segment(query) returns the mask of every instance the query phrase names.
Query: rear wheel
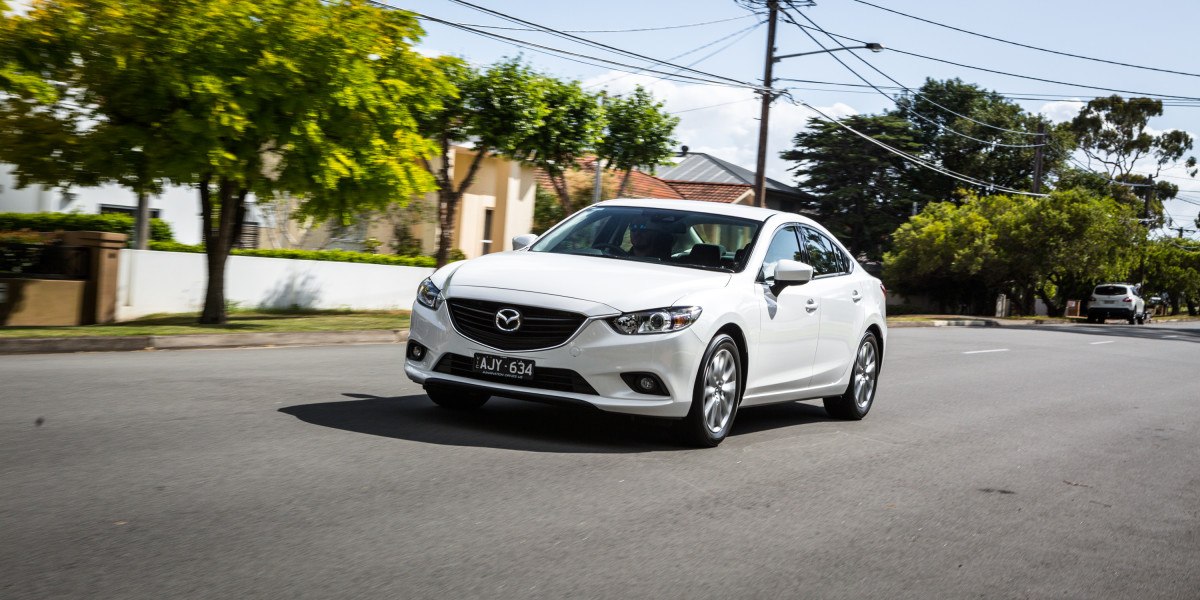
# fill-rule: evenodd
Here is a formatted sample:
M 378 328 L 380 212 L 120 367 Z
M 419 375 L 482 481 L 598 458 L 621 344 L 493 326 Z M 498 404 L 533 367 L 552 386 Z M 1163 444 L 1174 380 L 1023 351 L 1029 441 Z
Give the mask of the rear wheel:
M 742 366 L 737 345 L 729 335 L 721 334 L 713 339 L 707 350 L 694 386 L 692 405 L 687 416 L 676 425 L 676 431 L 685 443 L 701 447 L 715 447 L 723 441 L 731 429 L 740 401 L 742 377 Z
M 873 333 L 867 332 L 860 342 L 853 367 L 850 381 L 845 392 L 841 396 L 824 399 L 824 405 L 828 415 L 835 418 L 851 420 L 861 420 L 870 410 L 875 393 L 879 369 L 879 359 L 878 342 Z
M 425 387 L 426 394 L 438 406 L 454 410 L 474 410 L 479 408 L 489 400 L 490 394 L 460 387 L 431 385 Z

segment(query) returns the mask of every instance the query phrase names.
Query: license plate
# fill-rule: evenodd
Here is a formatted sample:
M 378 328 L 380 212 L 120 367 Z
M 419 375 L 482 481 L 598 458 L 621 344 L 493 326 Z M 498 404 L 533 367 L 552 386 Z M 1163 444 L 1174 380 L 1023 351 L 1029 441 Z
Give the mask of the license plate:
M 534 376 L 534 368 L 535 362 L 531 360 L 476 353 L 474 357 L 474 371 L 481 374 L 491 375 L 520 380 L 532 380 Z
M 1114 300 L 1103 300 L 1102 303 L 1108 305 L 1114 304 L 1117 302 Z

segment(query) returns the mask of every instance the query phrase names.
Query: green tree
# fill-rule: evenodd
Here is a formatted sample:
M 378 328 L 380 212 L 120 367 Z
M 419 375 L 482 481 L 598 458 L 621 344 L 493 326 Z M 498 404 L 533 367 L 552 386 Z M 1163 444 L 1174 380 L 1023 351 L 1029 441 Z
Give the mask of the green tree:
M 1143 218 L 1149 219 L 1151 225 L 1162 225 L 1162 201 L 1176 196 L 1179 187 L 1166 181 L 1154 181 L 1164 168 L 1183 161 L 1190 175 L 1194 177 L 1197 171 L 1195 157 L 1183 158 L 1193 147 L 1191 136 L 1184 131 L 1170 130 L 1155 137 L 1146 131 L 1150 118 L 1163 115 L 1162 100 L 1146 98 L 1131 98 L 1127 101 L 1118 95 L 1093 99 L 1083 108 L 1070 125 L 1081 149 L 1091 161 L 1099 163 L 1114 182 L 1111 195 L 1122 201 L 1142 204 Z M 1135 174 L 1133 170 L 1148 159 L 1155 166 L 1153 175 Z
M 1181 309 L 1181 304 L 1187 304 L 1189 315 L 1197 315 L 1197 303 L 1200 299 L 1200 243 L 1194 240 L 1170 238 L 1158 238 L 1150 241 L 1147 248 L 1146 271 L 1147 280 L 1145 290 L 1167 292 L 1171 302 L 1172 310 L 1171 314 L 1178 315 Z
M 919 132 L 914 139 L 922 146 L 921 155 L 946 169 L 1003 187 L 1022 190 L 1031 189 L 1035 158 L 1037 137 L 1014 132 L 1036 133 L 1040 123 L 1046 127 L 1047 144 L 1043 147 L 1043 173 L 1054 173 L 1062 168 L 1074 143 L 1066 124 L 1053 125 L 1040 115 L 1027 113 L 1018 105 L 997 93 L 956 79 L 940 80 L 929 79 L 913 94 L 905 94 L 896 101 L 896 109 L 887 114 L 908 119 Z M 964 183 L 945 175 L 927 170 L 914 184 L 923 201 L 943 201 L 952 199 Z
M 617 198 L 624 195 L 633 169 L 648 170 L 660 165 L 670 164 L 667 159 L 674 156 L 676 140 L 672 137 L 680 119 L 665 113 L 662 102 L 656 102 L 652 94 L 639 85 L 630 96 L 617 96 L 609 99 L 603 105 L 606 127 L 596 149 L 597 158 L 606 160 L 608 167 L 625 172 L 616 193 Z
M 43 100 L 27 92 L 6 103 L 4 130 L 28 137 L 21 118 L 34 114 L 60 131 L 57 164 L 18 151 L 3 157 L 17 165 L 18 176 L 56 185 L 112 180 L 132 187 L 165 181 L 197 187 L 199 193 L 209 273 L 202 323 L 225 323 L 224 283 L 226 257 L 240 233 L 248 196 L 287 192 L 305 199 L 298 213 L 318 219 L 347 221 L 361 211 L 382 209 L 434 188 L 432 177 L 416 162 L 435 148 L 417 132 L 416 115 L 434 110 L 447 85 L 433 65 L 410 48 L 422 32 L 412 14 L 380 9 L 363 0 L 60 0 L 35 3 L 27 17 L 6 17 L 5 32 L 15 34 L 18 51 L 0 58 L 0 64 L 16 64 L 19 78 L 35 77 L 57 84 L 57 95 Z M 122 149 L 126 153 L 101 169 L 93 156 Z
M 570 216 L 576 209 L 565 176 L 587 153 L 594 151 L 604 124 L 603 110 L 599 101 L 599 95 L 585 92 L 577 81 L 565 81 L 544 77 L 544 99 L 546 111 L 542 126 L 535 131 L 526 148 L 531 162 L 548 176 L 562 208 L 563 216 Z
M 915 166 L 903 158 L 855 134 L 836 123 L 814 118 L 808 121 L 808 128 L 794 136 L 794 149 L 782 152 L 780 157 L 797 163 L 791 170 L 797 177 L 798 186 L 812 193 L 817 199 L 815 206 L 824 225 L 845 241 L 852 254 L 865 253 L 869 259 L 880 259 L 889 246 L 889 235 L 908 218 L 917 194 L 913 186 Z M 841 120 L 845 125 L 878 141 L 906 152 L 918 152 L 915 129 L 905 119 L 883 115 L 855 115 Z
M 517 160 L 524 160 L 535 147 L 533 140 L 536 132 L 546 125 L 544 119 L 548 110 L 545 102 L 547 79 L 531 70 L 518 59 L 506 59 L 482 71 L 472 68 L 457 58 L 441 57 L 436 62 L 446 78 L 455 87 L 446 91 L 441 100 L 441 109 L 423 114 L 420 119 L 422 133 L 437 143 L 440 158 L 436 166 L 427 160 L 426 167 L 434 174 L 438 187 L 438 217 L 439 233 L 435 263 L 440 267 L 447 262 L 452 243 L 458 208 L 462 195 L 474 182 L 479 168 L 485 158 L 494 154 Z M 473 142 L 474 156 L 463 177 L 456 179 L 452 162 L 453 144 Z
M 948 202 L 934 203 L 895 232 L 895 249 L 885 259 L 885 278 L 901 295 L 927 294 L 945 306 L 967 305 L 976 312 L 988 311 L 996 294 L 1006 293 L 1017 299 L 1024 313 L 1030 314 L 1034 297 L 1042 298 L 1051 314 L 1059 314 L 1068 298 L 1082 296 L 1096 281 L 1122 279 L 1134 268 L 1143 229 L 1138 226 L 1132 210 L 1111 199 L 1079 190 L 1053 191 L 1047 197 L 966 195 L 959 206 Z

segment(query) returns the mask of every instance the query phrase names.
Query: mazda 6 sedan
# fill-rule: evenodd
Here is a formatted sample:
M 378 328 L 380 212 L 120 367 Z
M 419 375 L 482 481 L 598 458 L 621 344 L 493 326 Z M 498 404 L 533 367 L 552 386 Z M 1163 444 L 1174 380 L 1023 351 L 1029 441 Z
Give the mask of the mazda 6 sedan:
M 759 208 L 682 200 L 614 200 L 587 207 L 540 236 L 515 237 L 513 250 L 446 265 L 420 284 L 412 313 L 404 372 L 439 406 L 460 410 L 480 408 L 492 395 L 543 402 L 581 404 L 611 412 L 671 419 L 685 443 L 706 447 L 716 446 L 729 434 L 739 407 L 821 398 L 829 416 L 859 420 L 871 409 L 886 346 L 885 291 L 824 227 L 801 215 Z

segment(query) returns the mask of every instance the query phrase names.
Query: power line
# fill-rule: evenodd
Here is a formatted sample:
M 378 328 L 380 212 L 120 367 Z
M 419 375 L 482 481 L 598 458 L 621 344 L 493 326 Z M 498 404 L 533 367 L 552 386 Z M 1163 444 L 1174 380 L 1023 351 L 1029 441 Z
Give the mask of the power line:
M 914 110 L 909 110 L 912 114 L 926 121 L 942 130 L 989 146 L 1019 148 L 1033 148 L 1043 146 L 1047 144 L 1008 144 L 976 138 L 945 126 Z M 931 104 L 951 114 L 977 124 L 1002 131 L 1027 135 L 1038 135 L 1034 133 L 1012 130 L 984 123 L 951 110 L 916 92 L 905 89 L 910 93 L 923 98 Z M 881 90 L 835 55 L 831 55 L 845 68 L 865 83 L 873 88 L 879 93 L 893 102 L 897 101 Z M 899 83 L 872 65 L 855 53 L 855 57 L 894 83 Z M 806 28 L 800 27 L 801 31 L 815 43 L 824 50 L 829 50 L 815 38 Z M 785 8 L 781 10 L 785 19 L 793 25 L 800 26 Z M 799 13 L 801 17 L 805 19 L 819 31 L 828 35 L 825 31 L 803 13 Z
M 761 89 L 761 87 L 739 80 L 678 65 L 665 61 L 584 38 L 547 27 L 497 11 L 473 4 L 464 0 L 447 0 L 449 1 L 512 22 L 536 28 L 561 38 L 570 40 L 610 52 L 631 57 L 661 65 L 687 71 L 710 78 L 724 80 L 745 87 Z M 603 60 L 596 57 L 588 57 L 598 60 Z
M 913 163 L 940 173 L 954 179 L 993 191 L 999 191 L 1012 194 L 1040 197 L 1048 197 L 1048 194 L 1037 194 L 1000 186 L 949 170 L 886 144 L 868 135 L 854 129 L 803 101 L 795 100 L 794 102 L 811 110 L 827 120 L 876 145 Z
M 1083 103 L 1078 94 L 1030 94 L 1032 92 L 976 90 L 959 90 L 957 94 L 968 94 L 976 96 L 982 96 L 992 94 L 1000 95 L 1014 101 L 1049 102 L 1077 101 Z M 779 82 L 807 83 L 825 85 L 838 85 L 847 88 L 879 88 L 885 90 L 902 91 L 914 89 L 903 84 L 895 85 L 871 85 L 859 83 L 831 82 L 823 82 L 813 79 L 793 79 L 785 77 L 778 77 Z M 1200 108 L 1200 102 L 1174 101 L 1163 101 L 1163 107 Z M 790 88 L 792 89 L 816 91 L 835 91 L 841 94 L 875 94 L 875 91 L 855 90 L 831 90 L 816 88 Z
M 644 28 L 601 30 L 561 30 L 565 33 L 616 33 L 639 32 L 655 31 L 688 28 L 720 23 L 744 19 L 756 16 L 752 14 L 698 23 L 679 25 Z M 519 31 L 542 31 L 541 29 L 484 25 L 468 24 L 468 26 L 489 29 L 493 29 Z
M 756 29 L 761 26 L 764 22 L 760 22 L 753 25 L 678 55 L 667 59 L 672 61 L 694 53 L 726 40 L 735 36 L 740 36 L 728 44 L 690 63 L 686 66 L 690 67 L 700 63 L 725 50 L 739 42 Z M 585 86 L 585 89 L 608 84 L 637 73 L 636 72 L 614 77 L 604 81 Z
M 1200 77 L 1200 74 L 1172 70 L 1154 67 L 1150 67 L 1080 55 L 1029 45 L 967 30 L 908 14 L 861 0 L 852 0 L 859 3 L 922 22 L 967 34 L 1015 46 L 1074 58 L 1115 65 L 1133 68 L 1194 77 Z
M 732 82 L 716 81 L 690 75 L 681 74 L 677 71 L 673 73 L 632 65 L 589 55 L 564 50 L 475 29 L 465 25 L 433 17 L 412 11 L 407 11 L 423 19 L 487 37 L 500 40 L 522 47 L 536 51 L 543 50 L 560 55 L 572 56 L 633 70 L 628 73 L 648 72 L 659 74 L 665 79 L 731 87 L 740 87 L 757 90 L 764 89 L 760 86 L 738 82 L 721 77 Z M 374 0 L 367 0 L 374 4 L 393 10 L 400 10 Z M 559 56 L 563 58 L 591 66 L 603 68 L 598 65 L 581 60 L 575 60 Z
M 1018 78 L 1060 85 L 1140 96 L 1191 101 L 1200 101 L 1200 97 L 1193 97 L 1151 93 L 1094 86 L 1048 79 L 1012 73 L 981 67 L 974 66 L 897 49 L 889 45 L 888 51 L 960 67 Z M 839 34 L 829 33 L 829 35 L 861 44 L 867 43 L 848 36 Z M 807 29 L 812 27 L 799 25 Z

